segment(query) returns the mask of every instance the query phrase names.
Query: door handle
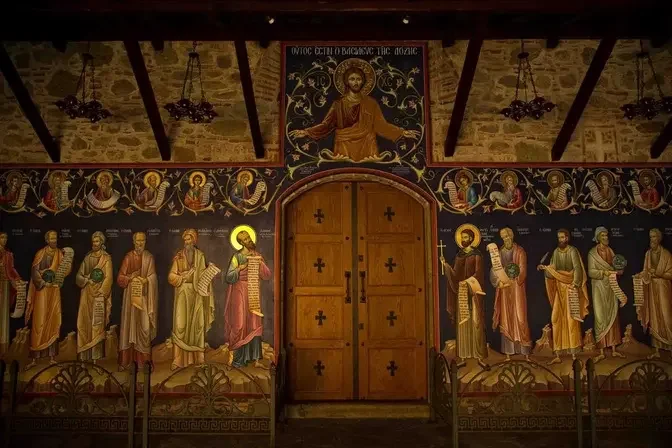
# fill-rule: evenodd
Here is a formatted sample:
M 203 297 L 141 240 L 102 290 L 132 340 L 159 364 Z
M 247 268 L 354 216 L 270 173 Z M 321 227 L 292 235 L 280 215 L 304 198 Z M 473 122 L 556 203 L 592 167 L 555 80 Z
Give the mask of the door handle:
M 367 302 L 365 288 L 365 284 L 366 272 L 364 271 L 360 271 L 361 289 L 360 303 L 365 303 Z
M 350 283 L 351 276 L 351 272 L 349 271 L 345 271 L 346 287 L 346 292 L 345 303 L 350 305 L 351 301 L 351 281 Z

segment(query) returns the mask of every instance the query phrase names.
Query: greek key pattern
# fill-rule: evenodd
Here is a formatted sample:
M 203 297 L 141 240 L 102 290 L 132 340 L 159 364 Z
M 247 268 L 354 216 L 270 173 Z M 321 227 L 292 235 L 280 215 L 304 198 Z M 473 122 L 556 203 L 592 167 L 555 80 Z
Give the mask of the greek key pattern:
M 178 434 L 184 433 L 187 434 L 214 434 L 218 433 L 239 434 L 265 434 L 270 432 L 270 419 L 266 418 L 196 418 L 150 418 L 149 423 L 149 432 L 155 434 L 167 433 Z
M 596 425 L 598 430 L 640 430 L 663 431 L 668 431 L 672 430 L 672 415 L 662 415 L 654 416 L 636 415 L 614 414 L 607 414 L 596 416 Z
M 84 433 L 126 433 L 128 430 L 128 417 L 103 417 L 99 418 L 75 417 L 27 417 L 15 416 L 12 421 L 12 433 L 20 434 L 35 433 L 67 432 Z
M 556 431 L 574 430 L 576 427 L 576 417 L 572 415 L 525 415 L 511 416 L 500 415 L 496 416 L 459 416 L 459 432 L 495 431 L 513 431 L 522 430 L 547 431 L 551 430 Z

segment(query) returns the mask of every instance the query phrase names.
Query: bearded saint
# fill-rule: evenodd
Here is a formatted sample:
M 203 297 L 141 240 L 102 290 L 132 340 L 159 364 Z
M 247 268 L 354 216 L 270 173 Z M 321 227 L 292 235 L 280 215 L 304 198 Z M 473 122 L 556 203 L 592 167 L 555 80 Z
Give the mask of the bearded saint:
M 10 313 L 16 297 L 16 282 L 21 280 L 19 275 L 14 266 L 14 258 L 12 253 L 6 249 L 6 246 L 8 238 L 7 233 L 2 232 L 0 235 L 0 357 L 6 352 L 10 344 Z
M 27 307 L 25 315 L 26 325 L 32 319 L 30 345 L 30 351 L 31 363 L 25 367 L 27 371 L 36 365 L 37 360 L 48 356 L 51 364 L 55 364 L 55 357 L 58 353 L 61 322 L 61 285 L 54 282 L 54 276 L 64 257 L 63 251 L 57 247 L 57 233 L 51 229 L 45 235 L 46 246 L 37 252 L 32 263 L 31 272 L 31 278 L 27 298 Z M 64 272 L 64 277 L 70 274 L 71 266 Z
M 558 247 L 554 250 L 549 265 L 539 265 L 536 269 L 545 271 L 545 280 L 547 295 L 552 308 L 551 322 L 552 326 L 553 350 L 556 356 L 549 364 L 561 363 L 560 354 L 571 354 L 574 360 L 577 353 L 581 351 L 582 345 L 581 322 L 588 313 L 587 275 L 578 249 L 569 244 L 569 230 L 561 229 L 557 231 Z M 570 290 L 576 290 L 578 295 L 579 315 L 580 321 L 570 315 Z
M 490 282 L 496 289 L 495 301 L 493 317 L 493 330 L 499 329 L 501 336 L 501 352 L 506 354 L 508 361 L 511 355 L 522 354 L 527 358 L 531 351 L 532 345 L 527 316 L 526 282 L 527 266 L 527 259 L 525 250 L 514 242 L 514 232 L 509 228 L 504 228 L 499 231 L 504 244 L 499 250 L 501 263 L 503 267 L 513 264 L 517 265 L 519 269 L 519 275 L 514 278 L 509 278 L 508 282 L 500 282 L 493 267 L 490 272 Z
M 232 256 L 225 280 L 229 284 L 224 312 L 225 337 L 230 349 L 234 351 L 233 366 L 242 367 L 253 360 L 256 367 L 261 367 L 259 360 L 263 359 L 261 338 L 263 330 L 262 317 L 250 311 L 248 289 L 248 257 L 261 256 L 256 250 L 256 246 L 247 231 L 241 231 L 236 237 L 237 242 L 243 247 Z M 261 257 L 259 269 L 259 276 L 261 280 L 269 280 L 272 274 L 265 262 Z
M 98 231 L 92 235 L 92 249 L 85 257 L 76 275 L 77 286 L 81 288 L 79 307 L 77 319 L 77 352 L 79 360 L 97 362 L 97 360 L 105 357 L 105 330 L 109 322 L 111 307 L 111 289 L 113 281 L 112 257 L 105 251 L 105 237 L 102 232 Z M 96 310 L 96 306 L 102 306 L 103 310 Z M 95 315 L 102 313 L 102 318 Z
M 417 131 L 405 130 L 387 122 L 377 101 L 368 95 L 360 93 L 367 80 L 364 71 L 357 67 L 350 67 L 345 72 L 343 76 L 345 91 L 342 97 L 334 101 L 322 123 L 304 130 L 295 130 L 290 132 L 290 137 L 308 137 L 313 140 L 320 140 L 335 132 L 333 153 L 337 156 L 347 157 L 354 161 L 359 161 L 366 158 L 378 156 L 377 135 L 394 142 L 403 137 L 417 139 L 421 133 Z
M 453 268 L 442 256 L 441 261 L 444 266 L 447 278 L 447 310 L 452 320 L 455 321 L 455 307 L 458 301 L 459 283 L 471 277 L 475 278 L 481 286 L 484 285 L 484 277 L 483 258 L 480 251 L 471 245 L 475 238 L 474 232 L 468 228 L 461 232 L 460 239 L 462 247 L 456 256 Z M 471 316 L 468 320 L 457 324 L 457 357 L 461 359 L 466 358 L 477 358 L 479 364 L 483 364 L 482 360 L 487 358 L 487 349 L 485 331 L 484 309 L 483 298 L 469 288 L 468 299 Z
M 131 362 L 136 362 L 140 366 L 151 359 L 151 342 L 156 337 L 157 327 L 158 284 L 153 255 L 146 248 L 146 235 L 142 232 L 138 232 L 133 235 L 134 249 L 125 255 L 117 279 L 117 283 L 123 290 L 123 299 L 121 311 L 121 320 L 118 363 L 121 369 L 127 368 Z M 131 284 L 137 278 L 142 284 L 142 295 L 139 303 L 133 301 Z
M 205 336 L 214 321 L 214 301 L 211 287 L 207 296 L 200 295 L 198 288 L 199 281 L 207 266 L 204 253 L 196 247 L 199 233 L 194 229 L 186 229 L 182 235 L 184 246 L 174 257 L 168 278 L 169 284 L 175 288 L 172 337 L 173 353 L 172 370 L 194 364 L 205 364 Z
M 650 248 L 645 255 L 643 271 L 639 274 L 643 282 L 643 304 L 637 308 L 637 315 L 644 329 L 650 332 L 655 353 L 651 357 L 660 357 L 660 349 L 672 351 L 672 253 L 662 246 L 662 232 L 658 229 L 651 229 L 649 233 L 650 241 Z

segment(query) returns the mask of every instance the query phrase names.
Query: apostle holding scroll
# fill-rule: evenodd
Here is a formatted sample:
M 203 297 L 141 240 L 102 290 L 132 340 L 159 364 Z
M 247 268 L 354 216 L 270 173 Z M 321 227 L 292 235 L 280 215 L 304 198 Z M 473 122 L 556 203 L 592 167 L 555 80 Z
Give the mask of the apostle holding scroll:
M 456 242 L 460 248 L 453 266 L 447 263 L 444 257 L 440 257 L 447 277 L 447 310 L 452 320 L 456 321 L 457 333 L 457 349 L 456 354 L 460 362 L 466 358 L 476 358 L 481 365 L 485 366 L 483 360 L 488 356 L 486 341 L 483 295 L 484 275 L 483 258 L 478 248 L 481 238 L 478 228 L 470 224 L 464 224 L 458 228 L 455 234 Z
M 260 362 L 263 358 L 262 345 L 262 335 L 263 331 L 261 303 L 260 280 L 269 280 L 272 274 L 263 257 L 256 250 L 256 232 L 251 227 L 243 225 L 235 228 L 231 235 L 231 242 L 236 251 L 231 259 L 226 276 L 226 281 L 229 285 L 225 305 L 224 315 L 225 337 L 230 349 L 234 351 L 233 363 L 234 367 L 244 367 L 250 362 L 254 362 L 254 367 L 264 367 Z
M 212 287 L 204 291 L 198 285 L 207 268 L 205 254 L 196 246 L 198 239 L 198 232 L 194 229 L 187 229 L 183 233 L 184 248 L 178 251 L 173 261 L 168 278 L 169 284 L 175 288 L 172 337 L 173 353 L 172 370 L 195 364 L 199 365 L 205 363 L 205 336 L 214 321 L 214 301 Z
M 587 277 L 583 263 L 578 250 L 569 244 L 570 235 L 568 229 L 557 230 L 558 246 L 553 252 L 549 265 L 538 264 L 537 269 L 545 272 L 545 281 L 548 298 L 552 308 L 551 318 L 553 341 L 553 350 L 556 356 L 549 364 L 561 363 L 560 354 L 570 354 L 574 360 L 582 348 L 581 322 L 588 313 L 588 306 Z

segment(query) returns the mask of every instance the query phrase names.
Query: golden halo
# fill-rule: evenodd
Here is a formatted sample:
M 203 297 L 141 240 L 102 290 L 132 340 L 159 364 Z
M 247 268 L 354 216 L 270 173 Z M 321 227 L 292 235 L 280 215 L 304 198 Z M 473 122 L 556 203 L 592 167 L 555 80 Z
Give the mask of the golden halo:
M 654 171 L 650 169 L 645 169 L 640 172 L 639 177 L 639 183 L 643 186 L 642 178 L 648 176 L 652 181 L 650 187 L 655 187 L 657 180 L 656 175 Z
M 53 188 L 53 182 L 54 178 L 58 176 L 62 178 L 62 180 L 66 180 L 67 179 L 67 175 L 65 171 L 60 170 L 56 170 L 52 172 L 51 172 L 48 177 L 48 184 L 50 188 Z
M 247 225 L 239 225 L 233 229 L 230 235 L 230 242 L 232 246 L 235 250 L 240 250 L 243 246 L 237 241 L 237 237 L 239 233 L 244 231 L 248 233 L 252 241 L 256 244 L 257 239 L 256 232 L 251 226 Z
M 514 182 L 513 183 L 514 187 L 518 185 L 518 178 L 517 174 L 513 171 L 509 170 L 503 172 L 500 176 L 500 180 L 502 184 L 502 185 L 506 185 L 504 180 L 508 177 L 513 177 Z
M 455 184 L 459 187 L 461 184 L 459 182 L 460 177 L 465 176 L 468 178 L 468 186 L 473 184 L 473 175 L 470 171 L 463 169 L 459 170 L 455 176 Z
M 95 179 L 96 185 L 100 186 L 101 184 L 101 180 L 103 176 L 107 176 L 108 177 L 110 181 L 110 185 L 112 185 L 113 181 L 113 175 L 111 172 L 107 171 L 102 171 L 100 172 L 99 172 Z
M 458 247 L 462 248 L 460 237 L 462 231 L 467 230 L 471 230 L 474 234 L 474 239 L 470 247 L 475 248 L 479 245 L 481 240 L 481 236 L 480 232 L 478 228 L 472 224 L 467 223 L 459 226 L 455 233 L 455 241 Z
M 152 176 L 153 176 L 157 177 L 157 186 L 160 185 L 162 178 L 161 174 L 155 171 L 150 171 L 144 175 L 143 178 L 143 184 L 147 187 L 149 188 L 150 186 L 148 182 L 148 179 Z
M 241 183 L 241 179 L 244 174 L 247 174 L 249 179 L 245 184 L 245 186 L 249 186 L 253 183 L 254 175 L 248 170 L 242 170 L 237 174 L 236 179 L 238 183 Z
M 204 172 L 200 171 L 195 171 L 190 174 L 189 179 L 189 184 L 192 188 L 194 185 L 194 178 L 198 176 L 201 176 L 203 180 L 203 184 L 207 181 L 207 177 Z
M 345 82 L 343 78 L 344 74 L 349 68 L 356 67 L 362 70 L 365 76 L 365 82 L 361 89 L 360 93 L 363 95 L 368 95 L 374 88 L 376 79 L 375 72 L 372 66 L 365 60 L 358 58 L 350 58 L 341 62 L 334 71 L 334 85 L 341 95 L 345 94 Z
M 12 181 L 14 178 L 18 178 L 20 182 L 20 184 L 23 179 L 23 177 L 20 171 L 12 171 L 7 174 L 6 179 L 6 184 L 8 187 L 11 186 Z
M 560 184 L 559 185 L 563 184 L 565 180 L 565 177 L 563 172 L 559 170 L 552 170 L 547 174 L 546 178 L 547 184 L 551 185 L 550 179 L 553 175 L 557 175 L 558 176 L 560 180 Z
M 605 170 L 603 170 L 599 172 L 598 173 L 595 177 L 598 181 L 599 182 L 601 178 L 601 177 L 605 176 L 607 177 L 609 182 L 608 183 L 609 186 L 613 186 L 614 182 L 614 178 L 613 174 L 609 171 Z

